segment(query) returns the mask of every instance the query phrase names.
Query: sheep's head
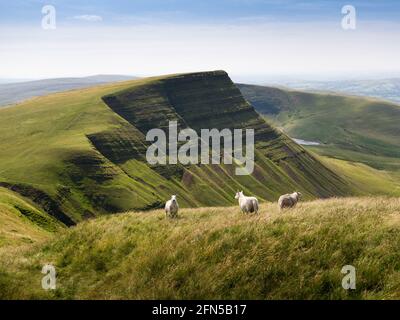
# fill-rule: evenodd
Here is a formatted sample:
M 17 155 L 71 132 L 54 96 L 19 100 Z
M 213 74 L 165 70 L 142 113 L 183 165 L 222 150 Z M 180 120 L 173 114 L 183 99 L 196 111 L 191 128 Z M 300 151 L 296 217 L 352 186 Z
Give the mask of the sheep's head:
M 299 199 L 303 196 L 302 195 L 300 192 L 296 192 L 297 195 Z
M 172 195 L 171 198 L 172 201 L 174 202 L 178 201 L 176 199 L 176 195 Z
M 235 199 L 239 199 L 241 195 L 242 196 L 243 195 L 243 191 L 238 191 L 235 196 Z

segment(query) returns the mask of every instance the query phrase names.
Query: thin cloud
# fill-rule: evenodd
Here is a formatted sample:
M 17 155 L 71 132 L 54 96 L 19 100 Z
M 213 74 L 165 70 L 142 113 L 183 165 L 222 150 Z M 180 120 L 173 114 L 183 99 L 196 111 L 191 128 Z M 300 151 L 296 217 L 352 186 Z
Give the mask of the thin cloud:
M 92 15 L 87 14 L 83 15 L 78 15 L 73 17 L 74 19 L 83 21 L 92 22 L 99 22 L 103 20 L 103 18 L 101 16 L 97 15 Z

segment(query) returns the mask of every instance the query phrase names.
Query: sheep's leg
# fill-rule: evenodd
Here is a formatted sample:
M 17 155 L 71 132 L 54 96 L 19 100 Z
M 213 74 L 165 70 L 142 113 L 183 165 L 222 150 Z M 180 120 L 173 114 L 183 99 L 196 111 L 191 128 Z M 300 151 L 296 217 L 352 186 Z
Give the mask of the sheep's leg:
M 258 214 L 258 208 L 259 210 L 258 203 L 259 202 L 254 201 L 254 206 L 255 214 Z

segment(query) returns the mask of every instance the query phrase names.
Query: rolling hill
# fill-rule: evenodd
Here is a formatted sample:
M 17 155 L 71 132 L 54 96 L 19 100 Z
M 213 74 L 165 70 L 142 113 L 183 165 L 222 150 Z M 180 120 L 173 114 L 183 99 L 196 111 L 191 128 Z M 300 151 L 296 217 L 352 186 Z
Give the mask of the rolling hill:
M 281 128 L 292 137 L 322 143 L 318 147 L 307 148 L 320 154 L 346 160 L 360 162 L 379 169 L 400 171 L 400 127 L 398 123 L 400 116 L 400 106 L 396 104 L 369 98 L 329 94 L 300 92 L 260 86 L 246 85 L 238 85 L 243 95 L 268 121 Z
M 69 227 L 82 219 L 108 213 L 161 207 L 170 194 L 178 194 L 182 206 L 188 207 L 233 205 L 233 196 L 238 188 L 255 195 L 262 200 L 275 200 L 280 194 L 297 189 L 303 192 L 306 199 L 347 195 L 355 193 L 350 182 L 323 164 L 314 156 L 266 123 L 245 99 L 224 71 L 213 71 L 142 79 L 99 86 L 33 98 L 13 107 L 0 110 L 0 185 L 30 199 L 45 211 Z M 255 128 L 256 164 L 253 174 L 248 176 L 235 176 L 233 165 L 149 165 L 144 158 L 148 142 L 144 141 L 148 128 L 165 128 L 169 120 L 177 120 L 181 128 L 191 127 L 198 132 L 202 128 Z
M 108 83 L 120 81 L 125 81 L 135 79 L 135 77 L 119 75 L 97 75 L 93 76 L 76 78 L 60 78 L 39 80 L 27 81 L 22 81 L 7 83 L 0 83 L 0 108 L 12 104 L 34 97 L 46 95 L 52 93 L 88 87 Z
M 162 210 L 129 213 L 101 217 L 80 223 L 77 227 L 66 229 L 55 236 L 22 252 L 12 260 L 0 259 L 0 298 L 5 299 L 399 299 L 400 287 L 399 267 L 400 225 L 400 200 L 391 198 L 370 197 L 320 200 L 302 203 L 294 210 L 279 213 L 276 204 L 262 204 L 260 215 L 242 215 L 236 207 L 183 209 L 180 213 L 180 218 L 175 220 L 165 219 Z M 57 269 L 57 290 L 45 291 L 40 287 L 42 265 L 52 263 Z M 342 288 L 342 268 L 345 264 L 356 267 L 356 290 L 346 290 Z

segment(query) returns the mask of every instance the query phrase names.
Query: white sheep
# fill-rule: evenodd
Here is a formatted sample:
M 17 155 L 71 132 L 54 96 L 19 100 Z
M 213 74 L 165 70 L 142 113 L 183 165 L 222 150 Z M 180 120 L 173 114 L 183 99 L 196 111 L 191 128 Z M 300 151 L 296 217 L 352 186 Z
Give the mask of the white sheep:
M 243 194 L 243 191 L 239 191 L 241 192 L 237 192 L 235 196 L 235 199 L 238 199 L 239 205 L 242 212 L 247 213 L 251 213 L 253 212 L 257 214 L 259 206 L 258 201 L 256 197 L 248 197 Z
M 176 218 L 178 214 L 179 207 L 178 203 L 176 199 L 176 195 L 172 195 L 170 200 L 167 201 L 165 207 L 166 217 Z
M 294 192 L 291 194 L 286 194 L 279 197 L 278 204 L 280 210 L 281 210 L 285 208 L 290 208 L 295 207 L 302 195 L 300 192 Z

